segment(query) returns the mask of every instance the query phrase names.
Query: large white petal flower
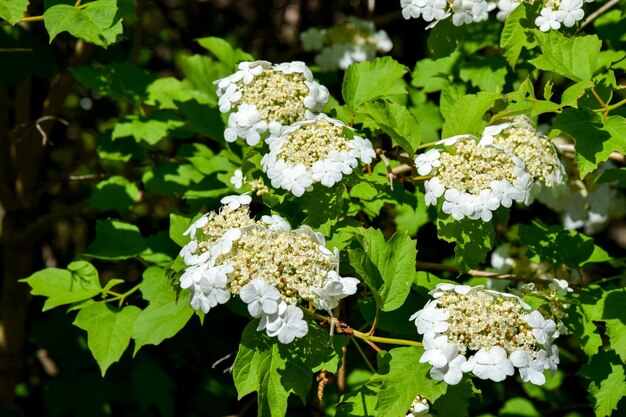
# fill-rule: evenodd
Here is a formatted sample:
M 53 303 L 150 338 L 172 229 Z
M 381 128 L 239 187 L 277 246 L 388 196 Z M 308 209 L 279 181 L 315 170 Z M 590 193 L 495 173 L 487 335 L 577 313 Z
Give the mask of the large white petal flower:
M 263 215 L 261 219 L 263 223 L 267 225 L 269 230 L 276 231 L 287 231 L 291 230 L 290 224 L 282 217 L 278 215 Z
M 183 233 L 183 237 L 189 235 L 191 239 L 195 239 L 195 233 L 198 228 L 202 228 L 208 224 L 208 214 L 205 214 L 192 223 L 188 229 Z
M 506 351 L 501 346 L 494 346 L 489 349 L 481 348 L 473 357 L 473 366 L 472 370 L 475 375 L 482 379 L 489 379 L 495 382 L 501 382 L 508 376 L 512 376 L 514 373 L 514 368 L 512 363 L 507 357 Z
M 541 11 L 540 15 L 535 20 L 535 25 L 538 26 L 541 31 L 546 32 L 553 28 L 555 30 L 560 28 L 562 19 L 562 12 L 556 11 L 549 7 L 544 7 Z
M 461 355 L 456 355 L 445 367 L 439 368 L 433 367 L 430 371 L 430 375 L 434 380 L 439 381 L 443 380 L 450 385 L 454 385 L 458 384 L 461 380 L 463 375 L 463 370 L 466 364 L 466 358 Z
M 518 368 L 522 379 L 525 382 L 530 382 L 536 385 L 543 385 L 546 381 L 544 373 L 544 366 L 540 361 L 533 359 L 531 354 L 529 352 L 521 350 L 516 350 L 510 354 L 510 359 L 514 366 Z
M 441 166 L 440 155 L 441 155 L 438 149 L 431 149 L 425 153 L 418 155 L 415 159 L 415 164 L 417 168 L 419 175 L 424 176 L 431 174 L 434 168 Z
M 556 323 L 551 319 L 546 320 L 540 312 L 536 310 L 527 315 L 523 316 L 527 323 L 532 329 L 532 333 L 535 338 L 540 344 L 545 345 L 551 343 L 551 342 L 556 331 Z
M 355 157 L 361 159 L 362 163 L 369 164 L 375 159 L 376 155 L 371 142 L 369 139 L 365 139 L 357 136 L 355 136 L 349 141 L 350 153 Z
M 267 323 L 265 326 L 267 334 L 272 337 L 277 337 L 280 342 L 286 344 L 291 343 L 296 338 L 300 338 L 306 335 L 308 331 L 308 327 L 306 321 L 303 320 L 303 312 L 297 307 L 293 305 L 287 305 L 283 313 L 279 314 L 276 320 Z
M 206 267 L 203 272 L 201 279 L 192 285 L 193 292 L 190 303 L 193 309 L 200 309 L 206 314 L 209 310 L 217 305 L 226 303 L 230 297 L 230 293 L 227 288 L 227 274 L 232 272 L 233 268 L 227 264 L 215 267 Z
M 223 197 L 220 202 L 225 205 L 231 210 L 235 210 L 244 205 L 249 205 L 252 200 L 251 196 L 245 194 L 240 195 L 231 195 Z
M 451 323 L 447 322 L 450 316 L 449 312 L 445 309 L 437 307 L 438 302 L 435 300 L 431 300 L 420 310 L 411 316 L 409 320 L 414 321 L 417 328 L 418 333 L 423 335 L 429 333 L 433 334 L 445 332 L 449 327 Z
M 434 367 L 439 368 L 443 368 L 449 364 L 458 354 L 457 346 L 448 342 L 447 336 L 441 335 L 434 337 L 429 334 L 425 334 L 423 340 L 423 345 L 425 350 L 424 354 L 420 357 L 420 363 L 429 363 Z
M 229 253 L 232 249 L 233 242 L 237 241 L 241 236 L 241 229 L 237 228 L 231 228 L 222 235 L 213 245 L 210 249 L 211 257 L 214 262 L 220 255 L 224 255 Z
M 356 294 L 357 286 L 360 280 L 350 277 L 340 277 L 336 271 L 328 271 L 326 279 L 322 288 L 312 287 L 311 291 L 318 296 L 314 299 L 313 303 L 316 308 L 324 310 L 332 315 L 332 309 L 338 306 L 340 300 L 350 295 Z
M 257 318 L 263 315 L 270 315 L 278 312 L 278 306 L 282 300 L 282 297 L 280 293 L 274 286 L 269 284 L 265 281 L 260 279 L 253 279 L 241 288 L 239 293 L 241 300 L 248 304 L 248 310 L 251 316 Z

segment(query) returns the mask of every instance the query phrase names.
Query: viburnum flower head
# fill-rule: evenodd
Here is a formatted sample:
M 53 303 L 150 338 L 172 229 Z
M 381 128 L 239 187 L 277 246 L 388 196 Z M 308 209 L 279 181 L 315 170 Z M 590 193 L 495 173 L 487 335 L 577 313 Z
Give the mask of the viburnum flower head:
M 550 188 L 556 194 L 561 190 L 566 180 L 565 168 L 559 157 L 556 147 L 544 137 L 539 136 L 527 116 L 519 116 L 505 123 L 485 127 L 480 141 L 480 145 L 494 145 L 504 148 L 523 161 L 526 172 L 535 183 L 537 188 Z M 540 192 L 536 189 L 534 193 Z
M 340 69 L 345 69 L 353 63 L 373 59 L 377 52 L 389 52 L 393 46 L 392 41 L 384 30 L 376 31 L 372 22 L 349 16 L 346 21 L 327 29 L 311 28 L 301 33 L 300 38 L 304 51 L 320 51 L 314 58 L 321 71 L 334 71 Z
M 222 113 L 232 112 L 228 119 L 228 125 L 224 133 L 226 141 L 232 142 L 241 137 L 251 146 L 255 146 L 266 132 L 279 133 L 281 129 L 295 122 L 308 119 L 321 110 L 330 98 L 326 88 L 313 80 L 313 76 L 309 68 L 302 62 L 296 61 L 272 65 L 266 61 L 256 61 L 252 62 L 241 62 L 238 67 L 238 71 L 227 77 L 216 81 L 219 108 Z
M 467 285 L 439 284 L 430 294 L 435 297 L 409 319 L 416 323 L 417 332 L 424 335 L 423 343 L 425 351 L 419 361 L 433 365 L 429 375 L 436 380 L 443 380 L 450 385 L 459 383 L 464 373 L 472 372 L 476 377 L 499 382 L 512 375 L 517 367 L 523 380 L 539 385 L 545 383 L 544 370 L 554 371 L 558 363 L 558 349 L 553 343 L 558 335 L 557 326 L 554 320 L 545 318 L 538 310 L 532 311 L 531 307 L 515 295 L 488 290 L 480 286 L 472 287 Z
M 513 201 L 524 203 L 530 202 L 531 177 L 525 170 L 524 161 L 502 148 L 491 144 L 480 145 L 476 137 L 469 135 L 458 135 L 435 143 L 433 148 L 415 157 L 415 163 L 419 174 L 433 177 L 424 182 L 426 205 L 436 205 L 441 200 L 441 210 L 456 220 L 464 219 L 490 221 L 495 210 L 501 206 L 510 207 Z
M 341 122 L 321 114 L 310 120 L 295 123 L 278 135 L 271 135 L 265 140 L 269 144 L 270 152 L 264 155 L 261 161 L 262 168 L 270 180 L 273 187 L 285 189 L 298 197 L 311 190 L 314 183 L 320 183 L 324 186 L 331 187 L 341 180 L 343 176 L 351 174 L 361 161 L 368 164 L 376 157 L 370 140 L 356 136 L 353 130 Z
M 422 17 L 427 22 L 433 22 L 426 29 L 432 28 L 439 21 L 452 16 L 452 23 L 457 26 L 479 22 L 486 20 L 490 11 L 497 9 L 497 19 L 504 20 L 522 3 L 534 3 L 529 0 L 399 0 L 402 8 L 402 14 L 405 19 L 418 18 Z M 535 21 L 536 26 L 542 31 L 546 32 L 552 29 L 558 29 L 563 25 L 567 27 L 572 27 L 584 17 L 583 3 L 594 0 L 551 0 L 543 2 L 543 7 Z
M 289 223 L 278 215 L 264 216 L 260 222 L 250 218 L 248 199 L 241 201 L 242 196 L 231 196 L 222 200 L 225 205 L 217 212 L 209 213 L 194 223 L 195 230 L 192 239 L 180 252 L 188 266 L 180 278 L 180 287 L 189 291 L 191 306 L 206 313 L 215 306 L 227 302 L 231 296 L 238 295 L 247 306 L 251 316 L 261 319 L 258 328 L 283 343 L 288 343 L 306 334 L 308 328 L 298 304 L 303 302 L 328 311 L 336 307 L 341 299 L 356 292 L 358 279 L 338 276 L 339 252 L 326 249 L 323 237 L 305 225 L 292 231 Z

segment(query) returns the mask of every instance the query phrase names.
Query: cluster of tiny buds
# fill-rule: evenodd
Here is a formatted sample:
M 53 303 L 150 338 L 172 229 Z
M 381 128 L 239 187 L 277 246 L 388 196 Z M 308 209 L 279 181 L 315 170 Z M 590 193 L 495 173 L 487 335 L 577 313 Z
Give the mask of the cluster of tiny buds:
M 393 45 L 387 33 L 383 30 L 376 31 L 373 22 L 368 21 L 353 17 L 348 17 L 346 22 L 327 29 L 311 28 L 301 33 L 300 38 L 304 51 L 320 51 L 314 58 L 321 71 L 334 71 L 338 69 L 345 69 L 353 63 L 374 59 L 377 51 L 384 53 L 388 52 L 392 49 Z
M 452 21 L 455 26 L 479 22 L 487 20 L 491 11 L 497 9 L 496 17 L 500 20 L 504 20 L 519 6 L 523 3 L 533 4 L 535 0 L 401 0 L 402 14 L 405 19 L 422 17 L 426 22 L 432 22 L 426 29 L 432 28 L 440 21 L 452 16 Z M 535 24 L 540 30 L 545 32 L 552 29 L 558 29 L 562 26 L 571 27 L 584 17 L 583 3 L 594 1 L 592 0 L 545 0 L 539 16 L 535 20 Z
M 240 62 L 237 71 L 229 76 L 216 81 L 219 108 L 222 113 L 230 113 L 227 127 L 224 134 L 226 140 L 232 142 L 239 138 L 245 139 L 248 145 L 255 146 L 267 132 L 278 134 L 286 127 L 298 121 L 306 120 L 322 109 L 329 99 L 329 93 L 327 88 L 314 81 L 311 71 L 303 62 L 297 61 L 272 65 L 268 61 Z
M 305 225 L 293 231 L 288 222 L 278 215 L 263 216 L 259 222 L 250 217 L 249 208 L 251 197 L 247 195 L 226 196 L 221 201 L 224 205 L 220 211 L 208 213 L 194 222 L 184 234 L 190 236 L 190 242 L 182 248 L 180 255 L 188 266 L 179 279 L 181 288 L 190 290 L 190 303 L 193 308 L 207 313 L 215 306 L 226 303 L 233 295 L 238 295 L 246 305 L 251 316 L 260 319 L 258 330 L 265 330 L 269 336 L 276 337 L 282 343 L 288 343 L 307 334 L 309 328 L 303 318 L 303 311 L 298 305 L 302 300 L 331 314 L 341 299 L 356 292 L 358 279 L 349 277 L 341 277 L 337 272 L 339 260 L 337 251 L 332 252 L 326 248 L 324 237 Z
M 409 319 L 415 322 L 418 332 L 424 336 L 423 343 L 425 351 L 419 362 L 432 364 L 430 375 L 434 380 L 443 380 L 450 385 L 459 384 L 463 374 L 471 372 L 480 379 L 488 379 L 499 382 L 512 375 L 516 367 L 523 381 L 541 385 L 545 383 L 544 370 L 556 371 L 559 360 L 557 346 L 552 343 L 559 335 L 559 328 L 554 320 L 545 318 L 539 311 L 533 309 L 516 295 L 487 290 L 480 286 L 473 287 L 465 285 L 440 284 L 430 293 L 434 298 Z
M 556 197 L 566 180 L 565 167 L 560 159 L 555 146 L 544 137 L 539 136 L 527 116 L 518 116 L 510 122 L 488 126 L 484 130 L 480 141 L 480 145 L 493 144 L 505 148 L 524 162 L 526 171 L 536 182 L 537 193 L 540 188 L 549 188 Z
M 431 417 L 431 414 L 429 414 L 430 408 L 426 399 L 418 394 L 413 401 L 409 408 L 408 413 L 405 417 Z
M 314 183 L 320 183 L 324 186 L 331 187 L 341 180 L 343 176 L 351 174 L 358 165 L 360 160 L 368 165 L 376 155 L 370 140 L 355 136 L 353 130 L 343 123 L 324 114 L 318 114 L 314 119 L 295 123 L 279 135 L 270 135 L 266 140 L 271 152 L 264 155 L 261 161 L 262 168 L 270 180 L 273 187 L 284 189 L 299 197 L 306 191 L 310 191 Z
M 450 215 L 456 220 L 464 219 L 490 221 L 494 211 L 501 206 L 509 208 L 514 201 L 527 204 L 531 201 L 532 178 L 526 171 L 524 163 L 521 159 L 503 148 L 492 144 L 480 144 L 477 138 L 471 135 L 459 135 L 436 142 L 433 147 L 425 153 L 416 156 L 415 163 L 418 173 L 423 176 L 431 176 L 424 184 L 425 190 L 425 201 L 427 205 L 436 205 L 440 197 L 443 202 L 441 208 L 443 212 Z

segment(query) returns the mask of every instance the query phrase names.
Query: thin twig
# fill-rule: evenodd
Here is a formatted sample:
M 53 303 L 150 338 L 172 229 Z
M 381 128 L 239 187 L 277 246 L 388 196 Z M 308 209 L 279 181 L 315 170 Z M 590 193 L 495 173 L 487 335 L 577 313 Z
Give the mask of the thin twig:
M 626 156 L 618 152 L 613 152 L 609 155 L 608 159 L 624 164 L 626 164 Z M 559 150 L 565 153 L 576 153 L 575 146 L 572 144 L 559 144 L 557 145 L 556 145 Z
M 476 270 L 472 269 L 464 274 L 474 277 L 479 277 L 495 279 L 504 279 L 514 281 L 529 282 L 543 284 L 549 283 L 549 281 L 543 279 L 509 274 L 504 274 L 493 272 Z M 446 271 L 460 273 L 460 271 L 458 267 L 454 265 L 449 265 L 427 262 L 416 262 L 416 269 L 421 270 L 433 270 Z
M 576 32 L 577 34 L 594 20 L 606 11 L 619 3 L 619 0 L 610 0 L 587 17 L 580 26 Z

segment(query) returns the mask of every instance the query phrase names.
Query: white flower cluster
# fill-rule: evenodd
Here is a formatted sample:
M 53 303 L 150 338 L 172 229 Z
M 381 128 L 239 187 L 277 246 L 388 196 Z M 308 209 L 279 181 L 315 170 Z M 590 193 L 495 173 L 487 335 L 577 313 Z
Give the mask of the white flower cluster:
M 314 119 L 295 123 L 278 135 L 272 135 L 265 141 L 269 144 L 270 152 L 264 155 L 261 162 L 262 168 L 267 174 L 274 188 L 282 188 L 299 197 L 306 191 L 311 190 L 313 184 L 318 182 L 327 187 L 331 187 L 342 179 L 342 175 L 350 175 L 358 164 L 359 159 L 368 165 L 374 159 L 375 154 L 370 141 L 354 135 L 353 130 L 341 122 L 319 113 Z
M 528 204 L 531 200 L 532 177 L 526 171 L 524 161 L 501 147 L 491 144 L 479 144 L 478 139 L 471 135 L 458 135 L 435 143 L 433 147 L 425 153 L 416 156 L 415 161 L 418 173 L 423 176 L 432 176 L 424 183 L 426 205 L 436 205 L 439 199 L 443 200 L 441 210 L 456 220 L 466 219 L 490 221 L 495 210 L 500 206 L 511 207 L 513 201 Z
M 480 142 L 481 145 L 492 144 L 505 148 L 524 162 L 526 171 L 536 183 L 532 193 L 537 194 L 541 189 L 549 188 L 556 197 L 566 180 L 566 174 L 565 167 L 561 161 L 554 145 L 544 137 L 539 136 L 527 116 L 518 116 L 510 122 L 487 126 L 483 131 Z
M 297 61 L 272 65 L 268 61 L 240 62 L 236 73 L 216 81 L 219 108 L 222 113 L 231 112 L 228 119 L 228 125 L 224 133 L 226 141 L 232 142 L 239 138 L 245 139 L 248 145 L 254 146 L 261 140 L 261 136 L 268 132 L 277 134 L 285 127 L 295 122 L 308 119 L 321 110 L 328 101 L 329 95 L 327 88 L 314 81 L 311 71 L 303 62 Z
M 422 17 L 426 21 L 431 23 L 427 28 L 431 28 L 439 21 L 452 16 L 452 21 L 455 26 L 488 20 L 488 13 L 497 8 L 497 18 L 504 21 L 514 9 L 524 2 L 532 4 L 534 0 L 401 0 L 402 14 L 405 19 Z M 551 29 L 559 29 L 562 24 L 569 28 L 584 17 L 583 3 L 594 1 L 592 0 L 545 0 L 540 14 L 535 21 L 536 26 L 542 31 L 547 31 Z
M 300 38 L 304 51 L 320 51 L 314 58 L 321 71 L 333 71 L 339 69 L 345 69 L 353 63 L 371 60 L 375 57 L 377 52 L 385 53 L 390 51 L 394 45 L 384 30 L 376 31 L 372 22 L 349 16 L 346 22 L 327 29 L 311 28 L 301 33 Z
M 566 0 L 546 0 L 539 16 L 535 20 L 535 24 L 541 31 L 546 32 L 552 29 L 559 29 L 562 23 L 566 27 L 571 27 L 575 25 L 577 21 L 581 20 L 584 17 L 583 2 L 591 2 L 595 0 Z
M 246 305 L 251 316 L 260 319 L 258 330 L 265 330 L 269 336 L 278 338 L 281 343 L 288 343 L 307 334 L 308 328 L 298 303 L 304 301 L 331 314 L 341 299 L 356 292 L 359 281 L 355 278 L 338 276 L 338 253 L 326 250 L 324 238 L 307 226 L 292 231 L 288 222 L 278 215 L 262 216 L 261 222 L 250 218 L 248 204 L 252 201 L 248 195 L 226 197 L 221 201 L 224 205 L 220 211 L 208 213 L 194 222 L 184 234 L 191 236 L 191 241 L 181 249 L 180 255 L 188 267 L 180 278 L 180 287 L 191 291 L 190 303 L 193 308 L 207 313 L 215 306 L 226 303 L 232 295 L 238 295 Z
M 569 181 L 563 184 L 558 190 L 558 195 L 543 191 L 536 196 L 538 200 L 561 215 L 561 221 L 567 229 L 573 230 L 582 228 L 586 234 L 595 234 L 606 228 L 611 221 L 623 218 L 626 213 L 626 199 L 623 194 L 619 193 L 614 183 L 596 183 L 597 178 L 607 169 L 617 167 L 609 161 L 601 164 L 598 169 L 581 180 L 574 163 L 568 160 L 567 169 L 569 173 Z
M 409 413 L 404 417 L 433 417 L 429 414 L 430 408 L 426 399 L 418 395 L 413 401 L 409 409 Z
M 262 168 L 269 178 L 273 187 L 285 189 L 298 197 L 311 190 L 315 182 L 330 188 L 342 179 L 343 175 L 350 175 L 360 160 L 369 165 L 376 155 L 371 142 L 354 134 L 354 130 L 338 120 L 333 119 L 320 112 L 329 98 L 328 89 L 313 81 L 312 74 L 303 62 L 295 62 L 273 65 L 264 61 L 239 63 L 239 71 L 229 77 L 216 81 L 221 112 L 235 111 L 230 114 L 225 136 L 226 141 L 234 141 L 239 137 L 244 138 L 249 145 L 253 146 L 260 142 L 263 135 L 270 151 L 262 156 Z M 246 180 L 238 169 L 229 181 L 237 188 L 242 188 Z M 268 190 L 260 179 L 249 183 L 254 192 L 261 194 Z
M 442 380 L 451 385 L 457 384 L 461 381 L 463 374 L 471 372 L 479 378 L 499 382 L 513 375 L 516 367 L 523 381 L 541 385 L 545 383 L 544 370 L 556 371 L 559 361 L 558 348 L 553 342 L 560 335 L 555 320 L 545 318 L 539 311 L 533 311 L 525 302 L 515 295 L 486 290 L 481 286 L 473 287 L 465 285 L 439 284 L 431 293 L 433 299 L 409 319 L 415 322 L 418 333 L 424 335 L 423 342 L 425 351 L 419 362 L 432 364 L 430 375 L 434 380 Z

